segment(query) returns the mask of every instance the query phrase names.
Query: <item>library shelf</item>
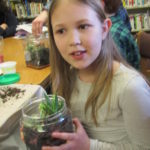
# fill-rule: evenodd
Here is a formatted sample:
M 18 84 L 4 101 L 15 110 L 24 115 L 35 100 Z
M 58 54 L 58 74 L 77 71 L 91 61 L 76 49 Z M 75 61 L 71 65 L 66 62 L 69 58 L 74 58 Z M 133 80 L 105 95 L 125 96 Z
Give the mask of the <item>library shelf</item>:
M 150 5 L 143 5 L 145 6 L 141 5 L 143 6 L 126 6 L 125 8 L 128 10 L 135 10 L 146 9 L 150 9 Z

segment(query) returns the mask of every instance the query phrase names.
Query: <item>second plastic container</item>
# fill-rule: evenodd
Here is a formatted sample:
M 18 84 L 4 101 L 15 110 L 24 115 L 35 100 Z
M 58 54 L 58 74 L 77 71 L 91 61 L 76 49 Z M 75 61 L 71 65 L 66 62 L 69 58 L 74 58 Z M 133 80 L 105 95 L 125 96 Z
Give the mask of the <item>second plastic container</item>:
M 25 46 L 25 52 L 24 50 L 25 56 L 26 65 L 29 67 L 30 67 L 34 68 L 39 69 L 43 68 L 49 65 L 49 53 L 48 42 L 48 38 L 46 38 L 46 36 L 42 34 L 43 35 L 38 36 L 38 37 L 31 35 L 27 36 L 27 39 L 26 37 L 24 44 L 25 42 L 24 48 Z

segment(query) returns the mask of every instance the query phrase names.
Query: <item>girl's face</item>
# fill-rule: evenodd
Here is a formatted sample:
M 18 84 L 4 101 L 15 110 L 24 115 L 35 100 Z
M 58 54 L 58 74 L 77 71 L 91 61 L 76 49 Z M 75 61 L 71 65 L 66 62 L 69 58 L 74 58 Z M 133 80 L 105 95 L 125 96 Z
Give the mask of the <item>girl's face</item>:
M 81 70 L 82 69 L 86 69 L 91 66 L 98 56 L 101 50 L 102 41 L 106 36 L 108 31 L 107 22 L 106 24 L 107 21 L 102 24 L 98 18 L 96 13 L 92 8 L 87 5 L 80 3 L 76 1 L 68 0 L 60 0 L 58 4 L 53 12 L 51 20 L 52 22 L 52 26 L 54 37 L 55 42 L 58 49 L 63 58 L 71 65 L 76 68 Z

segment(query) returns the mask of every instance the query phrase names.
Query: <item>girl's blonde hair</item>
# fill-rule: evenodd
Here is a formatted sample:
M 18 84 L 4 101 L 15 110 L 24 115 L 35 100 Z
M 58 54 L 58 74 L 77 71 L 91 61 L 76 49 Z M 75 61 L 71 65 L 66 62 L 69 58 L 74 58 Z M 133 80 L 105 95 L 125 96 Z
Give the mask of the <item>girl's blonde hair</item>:
M 94 63 L 95 63 L 96 67 L 96 76 L 94 81 L 92 85 L 92 90 L 89 96 L 85 106 L 85 114 L 89 107 L 92 107 L 92 111 L 91 114 L 94 122 L 97 124 L 97 113 L 98 109 L 102 106 L 105 101 L 106 97 L 111 94 L 111 84 L 113 76 L 113 60 L 115 60 L 124 64 L 126 64 L 118 52 L 118 51 L 114 43 L 110 34 L 108 32 L 108 34 L 105 40 L 103 40 L 102 44 L 102 48 L 100 53 L 98 57 Z M 52 90 L 53 92 L 58 94 L 64 97 L 66 100 L 67 105 L 70 106 L 70 101 L 71 94 L 75 85 L 76 79 L 76 69 L 70 69 L 70 65 L 63 59 L 58 50 L 55 43 L 53 33 L 51 22 L 51 17 L 55 8 L 56 8 L 59 3 L 60 0 L 52 0 L 52 2 L 49 11 L 49 31 L 50 53 L 50 60 L 51 72 Z M 99 19 L 102 23 L 103 23 L 106 18 L 104 13 L 102 9 L 101 8 L 100 0 L 73 0 L 84 4 L 85 4 L 89 6 L 96 12 Z

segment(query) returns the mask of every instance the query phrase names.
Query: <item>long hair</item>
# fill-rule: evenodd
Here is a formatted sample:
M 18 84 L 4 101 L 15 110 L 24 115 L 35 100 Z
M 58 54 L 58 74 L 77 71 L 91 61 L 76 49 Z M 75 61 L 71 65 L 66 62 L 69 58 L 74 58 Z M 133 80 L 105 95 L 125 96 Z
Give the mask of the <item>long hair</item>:
M 96 76 L 94 81 L 92 84 L 92 90 L 87 100 L 85 107 L 85 114 L 90 106 L 91 107 L 92 107 L 91 115 L 95 124 L 97 124 L 97 112 L 101 106 L 102 106 L 105 101 L 107 96 L 111 93 L 111 84 L 113 76 L 113 61 L 115 60 L 124 64 L 124 62 L 117 49 L 114 43 L 110 34 L 108 34 L 105 40 L 102 41 L 102 48 L 100 53 L 98 57 L 94 63 L 96 64 Z M 76 78 L 76 69 L 70 69 L 70 65 L 63 59 L 58 50 L 55 43 L 54 38 L 51 21 L 51 19 L 53 12 L 59 3 L 60 0 L 52 0 L 52 2 L 49 11 L 49 31 L 50 53 L 50 59 L 51 71 L 52 91 L 55 93 L 57 93 L 65 98 L 66 100 L 67 105 L 70 106 L 70 101 L 69 101 L 75 84 Z M 104 13 L 101 8 L 101 5 L 100 0 L 75 0 L 81 3 L 85 4 L 89 6 L 96 12 L 98 17 L 101 23 L 102 22 L 103 23 L 106 18 Z

